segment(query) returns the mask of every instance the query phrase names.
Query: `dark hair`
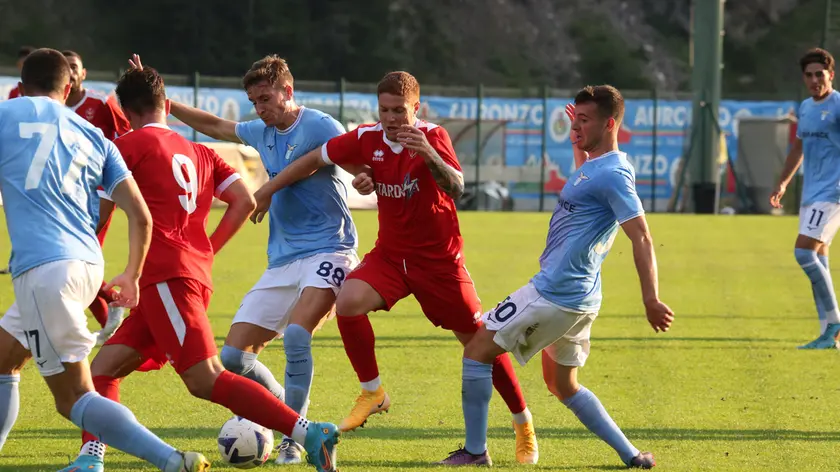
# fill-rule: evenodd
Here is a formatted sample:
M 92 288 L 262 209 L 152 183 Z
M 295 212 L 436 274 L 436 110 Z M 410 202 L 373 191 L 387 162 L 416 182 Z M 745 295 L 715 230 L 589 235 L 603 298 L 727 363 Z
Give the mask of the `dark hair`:
M 595 103 L 602 118 L 613 117 L 618 124 L 622 121 L 625 108 L 623 96 L 615 87 L 608 85 L 601 85 L 597 86 L 586 86 L 577 93 L 575 97 L 575 104 L 579 105 L 583 103 Z
M 826 71 L 833 72 L 835 63 L 833 56 L 826 50 L 819 48 L 812 48 L 803 55 L 799 61 L 802 72 L 805 72 L 806 67 L 810 64 L 814 64 L 814 63 L 823 65 Z
M 65 50 L 61 52 L 67 59 L 74 58 L 80 59 L 78 60 L 82 62 L 82 58 L 80 54 L 74 51 L 70 50 Z
M 144 66 L 143 70 L 133 69 L 127 70 L 119 79 L 116 86 L 116 94 L 122 108 L 138 114 L 164 109 L 166 97 L 163 79 L 154 68 Z
M 276 55 L 269 55 L 253 63 L 251 67 L 244 77 L 242 82 L 243 86 L 246 90 L 252 86 L 264 81 L 268 82 L 271 86 L 275 86 L 279 82 L 283 85 L 293 85 L 293 77 L 285 60 Z
M 21 81 L 26 91 L 35 90 L 39 92 L 62 92 L 65 86 L 69 83 L 70 69 L 67 59 L 58 50 L 43 48 L 31 52 L 24 61 L 21 72 Z
M 419 101 L 420 93 L 420 87 L 418 82 L 414 76 L 407 72 L 401 71 L 387 73 L 377 85 L 377 95 L 385 93 L 406 98 L 415 101 Z
M 23 59 L 33 52 L 33 51 L 37 49 L 31 46 L 22 46 L 18 51 L 17 58 L 19 59 Z

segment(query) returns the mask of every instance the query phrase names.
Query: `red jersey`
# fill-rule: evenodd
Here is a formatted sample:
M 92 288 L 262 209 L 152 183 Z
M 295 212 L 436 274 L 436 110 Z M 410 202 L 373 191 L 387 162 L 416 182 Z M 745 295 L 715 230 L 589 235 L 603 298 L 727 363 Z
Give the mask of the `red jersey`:
M 203 145 L 191 142 L 164 125 L 152 124 L 126 134 L 115 141 L 142 194 L 151 214 L 153 223 L 152 239 L 140 282 L 141 288 L 175 278 L 194 279 L 212 289 L 211 273 L 214 254 L 206 227 L 214 195 L 219 195 L 241 176 L 216 153 Z
M 9 100 L 19 97 L 20 96 L 20 92 L 19 85 L 17 85 L 9 92 L 8 99 Z
M 381 122 L 374 125 L 363 125 L 343 135 L 333 138 L 322 146 L 322 157 L 327 163 L 344 164 L 366 164 L 373 169 L 379 212 L 379 231 L 376 245 L 394 254 L 435 259 L 459 260 L 463 244 L 454 201 L 440 189 L 423 157 L 386 138 Z M 438 125 L 418 120 L 415 126 L 424 133 L 431 146 L 435 149 L 445 163 L 460 172 L 461 168 L 446 130 Z
M 101 130 L 105 137 L 112 141 L 118 137 L 128 132 L 131 128 L 129 123 L 122 112 L 115 98 L 92 90 L 86 90 L 84 96 L 80 102 L 70 108 L 86 120 Z

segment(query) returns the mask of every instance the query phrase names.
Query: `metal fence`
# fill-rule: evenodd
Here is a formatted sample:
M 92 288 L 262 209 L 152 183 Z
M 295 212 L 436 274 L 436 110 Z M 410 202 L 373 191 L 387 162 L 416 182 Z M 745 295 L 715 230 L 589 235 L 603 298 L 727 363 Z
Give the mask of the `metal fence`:
M 484 87 L 422 86 L 420 117 L 444 126 L 449 132 L 463 169 L 468 192 L 459 204 L 463 209 L 533 211 L 551 210 L 561 189 L 575 169 L 569 139 L 570 123 L 564 112 L 565 105 L 572 100 L 575 90 L 563 90 L 544 87 L 519 89 Z M 655 90 L 622 90 L 626 103 L 625 117 L 619 135 L 619 144 L 635 167 L 638 193 L 647 211 L 679 211 L 680 183 L 684 181 L 681 163 L 690 142 L 692 107 L 691 94 L 686 92 L 664 92 Z M 349 128 L 377 120 L 375 84 L 350 83 L 340 79 L 335 81 L 295 81 L 296 99 L 301 104 L 330 113 Z M 244 92 L 239 78 L 203 76 L 197 73 L 190 76 L 164 75 L 170 99 L 187 103 L 228 119 L 243 121 L 256 118 Z M 764 95 L 729 98 L 722 101 L 719 113 L 720 130 L 725 138 L 728 158 L 737 159 L 737 121 L 744 116 L 785 116 L 793 113 L 801 96 L 785 98 Z M 87 86 L 110 93 L 120 72 L 88 71 Z M 722 166 L 721 205 L 737 204 L 730 165 Z M 0 94 L 16 82 L 16 69 L 0 69 Z M 172 128 L 197 141 L 212 140 L 181 125 L 173 117 Z

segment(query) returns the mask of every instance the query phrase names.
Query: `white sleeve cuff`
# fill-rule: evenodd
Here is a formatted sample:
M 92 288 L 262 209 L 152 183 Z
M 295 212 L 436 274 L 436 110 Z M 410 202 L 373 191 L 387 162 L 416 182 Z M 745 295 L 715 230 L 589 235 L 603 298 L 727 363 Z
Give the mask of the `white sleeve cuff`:
M 216 188 L 215 193 L 215 197 L 220 197 L 222 193 L 230 187 L 236 181 L 241 179 L 240 173 L 234 173 L 227 178 Z
M 328 165 L 332 165 L 335 163 L 329 158 L 327 150 L 327 144 L 326 142 L 322 145 L 321 150 L 321 157 L 324 162 Z
M 97 193 L 100 198 L 108 201 L 114 201 L 110 197 L 104 190 L 98 189 L 97 188 Z

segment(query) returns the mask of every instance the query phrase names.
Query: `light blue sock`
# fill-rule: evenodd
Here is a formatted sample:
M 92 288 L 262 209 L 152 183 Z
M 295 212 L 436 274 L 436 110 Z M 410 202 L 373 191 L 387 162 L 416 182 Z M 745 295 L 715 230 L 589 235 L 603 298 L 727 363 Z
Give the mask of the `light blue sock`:
M 220 354 L 220 358 L 225 369 L 232 372 L 258 382 L 271 392 L 276 397 L 282 401 L 285 401 L 285 392 L 282 386 L 277 381 L 269 369 L 257 359 L 257 354 L 243 351 L 231 346 L 224 345 Z
M 824 332 L 827 325 L 826 315 L 825 308 L 822 303 L 821 299 L 816 295 L 816 290 L 812 284 L 812 293 L 815 300 L 817 309 L 820 326 L 820 335 Z M 830 278 L 830 273 L 828 261 L 828 257 L 824 255 L 818 254 L 817 257 L 819 261 L 825 268 Z M 833 286 L 833 282 L 829 282 L 829 285 Z
M 19 387 L 20 375 L 0 375 L 0 451 L 2 451 L 3 446 L 15 422 L 19 412 Z
M 632 445 L 606 411 L 601 403 L 593 393 L 581 385 L 576 394 L 563 401 L 564 405 L 571 410 L 588 429 L 612 447 L 619 455 L 622 461 L 627 464 L 640 452 Z
M 465 422 L 466 434 L 465 448 L 469 453 L 477 455 L 482 454 L 487 450 L 487 436 L 489 403 L 493 393 L 492 376 L 492 364 L 486 364 L 463 357 L 462 386 L 462 405 Z
M 314 369 L 311 347 L 311 334 L 302 326 L 295 324 L 290 324 L 286 329 L 284 335 L 284 348 L 287 361 L 285 375 L 286 399 L 285 403 L 296 412 L 305 417 L 308 397 L 310 392 Z
M 795 248 L 795 258 L 812 283 L 813 292 L 818 310 L 821 304 L 827 323 L 834 324 L 840 323 L 840 319 L 837 305 L 837 301 L 829 272 L 819 259 L 816 252 L 811 250 Z
M 164 442 L 137 421 L 132 412 L 124 406 L 105 398 L 94 392 L 88 392 L 75 403 L 71 410 L 71 421 L 77 426 L 99 438 L 101 442 L 151 463 L 164 472 L 177 472 L 180 468 L 181 454 L 171 446 Z

